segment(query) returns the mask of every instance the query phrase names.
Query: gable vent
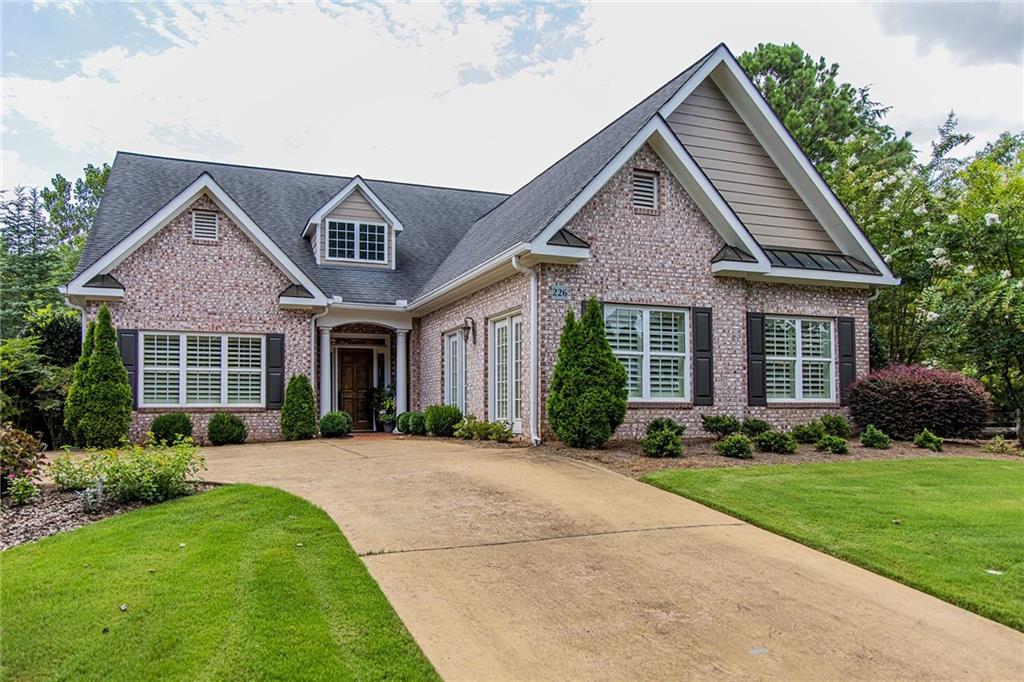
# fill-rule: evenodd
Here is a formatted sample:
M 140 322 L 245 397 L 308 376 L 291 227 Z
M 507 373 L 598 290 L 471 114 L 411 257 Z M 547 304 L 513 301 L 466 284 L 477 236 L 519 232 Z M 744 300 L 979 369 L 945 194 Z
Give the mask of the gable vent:
M 192 216 L 192 235 L 193 239 L 214 241 L 218 239 L 218 223 L 219 217 L 216 212 L 208 211 L 193 211 Z
M 640 209 L 655 211 L 658 207 L 658 177 L 656 173 L 645 171 L 634 171 L 633 178 L 633 208 Z

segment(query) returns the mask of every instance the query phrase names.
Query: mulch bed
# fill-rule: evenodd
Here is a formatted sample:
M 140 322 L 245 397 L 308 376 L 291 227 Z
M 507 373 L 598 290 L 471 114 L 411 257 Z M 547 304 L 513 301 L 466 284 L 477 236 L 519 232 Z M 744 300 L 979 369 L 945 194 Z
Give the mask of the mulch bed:
M 22 506 L 12 506 L 6 497 L 0 505 L 0 551 L 18 545 L 61 532 L 77 528 L 99 520 L 143 507 L 144 503 L 123 504 L 114 502 L 107 502 L 95 513 L 87 513 L 82 510 L 78 494 L 70 491 L 64 493 L 52 484 L 42 484 L 40 488 L 40 495 L 32 502 Z M 216 484 L 200 483 L 196 485 L 196 493 L 211 489 Z
M 1024 457 L 986 453 L 977 442 L 946 442 L 942 451 L 937 453 L 915 447 L 912 443 L 894 442 L 889 450 L 879 450 L 864 447 L 855 440 L 849 440 L 850 453 L 845 456 L 819 452 L 811 445 L 800 445 L 794 455 L 754 452 L 752 459 L 744 460 L 720 456 L 713 451 L 713 441 L 685 442 L 683 456 L 676 458 L 650 458 L 643 455 L 638 443 L 631 441 L 611 441 L 603 450 L 587 450 L 571 448 L 557 442 L 547 442 L 538 447 L 536 451 L 594 463 L 624 475 L 639 478 L 648 473 L 665 469 L 692 468 L 741 467 L 764 465 L 777 465 L 825 462 L 895 459 L 913 459 L 931 457 L 964 457 L 1018 461 L 1024 463 Z

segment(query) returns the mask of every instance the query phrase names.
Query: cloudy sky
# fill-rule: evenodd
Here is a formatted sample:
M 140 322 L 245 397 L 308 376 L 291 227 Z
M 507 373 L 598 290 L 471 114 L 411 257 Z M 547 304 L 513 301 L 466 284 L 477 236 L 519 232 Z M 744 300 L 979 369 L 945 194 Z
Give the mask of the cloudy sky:
M 44 184 L 57 171 L 75 178 L 84 164 L 111 161 L 116 150 L 511 192 L 658 87 L 721 40 L 737 54 L 762 42 L 796 42 L 809 52 L 840 63 L 842 80 L 872 86 L 873 98 L 892 107 L 888 122 L 899 130 L 911 130 L 917 149 L 926 150 L 936 127 L 952 109 L 981 144 L 1007 129 L 1024 129 L 1024 12 L 1021 4 L 617 4 L 529 5 L 363 4 L 353 7 L 326 1 L 298 4 L 188 5 L 91 3 L 68 1 L 2 4 L 2 187 Z

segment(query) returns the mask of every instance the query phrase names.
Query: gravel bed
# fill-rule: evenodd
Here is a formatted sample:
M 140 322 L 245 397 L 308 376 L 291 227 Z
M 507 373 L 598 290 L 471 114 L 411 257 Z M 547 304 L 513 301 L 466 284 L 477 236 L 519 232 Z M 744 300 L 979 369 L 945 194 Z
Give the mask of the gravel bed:
M 74 529 L 102 519 L 146 506 L 142 503 L 122 504 L 108 501 L 98 511 L 91 513 L 83 512 L 77 492 L 62 492 L 51 484 L 42 484 L 40 488 L 40 495 L 31 503 L 21 506 L 12 506 L 6 497 L 0 505 L 0 551 L 17 545 L 61 532 Z M 215 484 L 201 483 L 196 485 L 197 493 L 213 488 Z
M 715 454 L 711 441 L 685 442 L 683 456 L 676 458 L 650 458 L 643 455 L 638 443 L 630 441 L 612 441 L 603 450 L 587 450 L 572 448 L 556 442 L 545 443 L 538 447 L 538 451 L 594 463 L 627 476 L 639 478 L 648 473 L 665 469 L 695 468 L 736 467 L 846 461 L 895 459 L 911 459 L 931 457 L 965 457 L 1017 461 L 1024 464 L 1024 457 L 986 453 L 977 442 L 946 442 L 942 451 L 937 453 L 919 448 L 908 442 L 894 442 L 889 450 L 880 450 L 863 447 L 857 440 L 849 440 L 850 454 L 840 455 L 818 452 L 813 445 L 799 445 L 797 453 L 790 455 L 754 452 L 752 459 L 744 460 L 725 457 Z

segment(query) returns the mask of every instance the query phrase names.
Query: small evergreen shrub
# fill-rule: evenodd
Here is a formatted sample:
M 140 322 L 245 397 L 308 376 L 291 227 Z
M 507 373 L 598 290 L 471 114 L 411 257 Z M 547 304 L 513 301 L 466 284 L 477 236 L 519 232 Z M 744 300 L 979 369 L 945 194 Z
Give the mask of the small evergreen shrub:
M 396 426 L 399 432 L 405 433 L 409 433 L 408 423 L 410 412 L 405 412 L 397 416 Z M 322 426 L 321 429 L 322 432 Z
M 641 447 L 644 454 L 649 457 L 659 458 L 664 457 L 678 457 L 682 455 L 683 448 L 681 432 L 664 425 L 660 429 L 651 430 L 649 425 L 645 438 L 641 442 Z
M 852 384 L 848 393 L 848 401 L 853 421 L 862 427 L 873 423 L 890 437 L 900 440 L 909 440 L 924 429 L 943 437 L 975 437 L 987 420 L 991 411 L 991 399 L 981 383 L 958 373 L 918 366 L 893 366 L 872 373 Z
M 872 424 L 869 424 L 860 436 L 860 443 L 866 447 L 877 449 L 889 449 L 891 446 L 891 439 L 883 432 Z
M 820 421 L 815 420 L 806 424 L 800 424 L 793 427 L 790 431 L 798 443 L 816 443 L 826 434 L 825 430 Z
M 412 435 L 423 436 L 427 434 L 425 415 L 420 412 L 408 412 L 407 428 L 406 432 Z
M 797 441 L 791 433 L 780 432 L 770 430 L 759 433 L 754 439 L 759 451 L 783 454 L 794 454 L 797 449 Z
M 713 435 L 720 440 L 740 431 L 742 424 L 738 418 L 728 415 L 702 415 L 702 428 Z
M 241 444 L 247 441 L 247 428 L 244 422 L 239 416 L 225 412 L 218 412 L 210 420 L 207 427 L 207 441 L 216 446 L 228 444 Z
M 593 297 L 587 303 L 582 316 L 578 322 L 572 310 L 567 313 L 560 339 L 546 407 L 551 426 L 558 438 L 569 446 L 584 448 L 601 448 L 625 418 L 628 394 L 626 369 L 613 353 L 607 339 L 601 305 Z
M 851 429 L 849 423 L 842 415 L 836 414 L 823 414 L 819 420 L 826 434 L 836 436 L 847 440 L 851 435 Z
M 441 437 L 450 437 L 454 434 L 457 427 L 462 418 L 462 414 L 458 407 L 453 405 L 431 405 L 424 411 L 425 428 L 430 435 Z
M 986 452 L 995 454 L 1018 455 L 1022 454 L 1020 447 L 1015 443 L 1006 439 L 1001 435 L 997 435 L 988 442 L 982 446 L 982 450 Z
M 284 402 L 281 410 L 280 423 L 282 436 L 289 441 L 311 439 L 317 435 L 317 422 L 316 409 L 312 387 L 307 376 L 301 374 L 291 375 L 287 385 Z
M 327 438 L 334 437 L 342 437 L 350 434 L 352 427 L 352 418 L 346 411 L 336 411 L 328 413 L 321 418 L 319 424 L 321 437 Z
M 128 439 L 132 407 L 132 396 L 127 373 L 121 358 L 116 335 L 109 310 L 105 304 L 100 308 L 96 321 L 92 354 L 85 377 L 83 405 L 79 425 L 86 446 L 93 448 L 106 448 L 115 447 Z
M 740 433 L 733 433 L 726 436 L 721 440 L 714 444 L 714 449 L 721 456 L 743 459 L 752 459 L 752 444 L 750 439 L 746 436 Z
M 646 429 L 646 435 L 650 436 L 653 433 L 665 430 L 669 430 L 681 437 L 686 430 L 686 425 L 680 423 L 670 418 L 656 418 L 647 423 Z
M 169 412 L 157 416 L 152 423 L 150 429 L 154 443 L 160 443 L 173 444 L 183 438 L 191 438 L 193 434 L 193 425 L 190 416 L 184 412 Z
M 929 429 L 925 428 L 919 433 L 914 436 L 913 442 L 916 447 L 927 449 L 936 452 L 942 451 L 943 447 L 944 439 L 931 432 Z
M 742 421 L 740 431 L 752 439 L 756 439 L 758 435 L 766 432 L 773 431 L 772 426 L 768 421 L 757 418 L 747 418 Z
M 81 350 L 81 354 L 73 369 L 72 378 L 65 401 L 64 412 L 64 426 L 70 440 L 74 445 L 85 446 L 84 436 L 81 432 L 80 424 L 87 392 L 86 379 L 94 345 L 95 328 L 96 324 L 95 319 L 88 322 Z
M 835 454 L 849 454 L 848 445 L 846 439 L 830 434 L 825 434 L 816 444 L 816 449 L 820 451 Z

